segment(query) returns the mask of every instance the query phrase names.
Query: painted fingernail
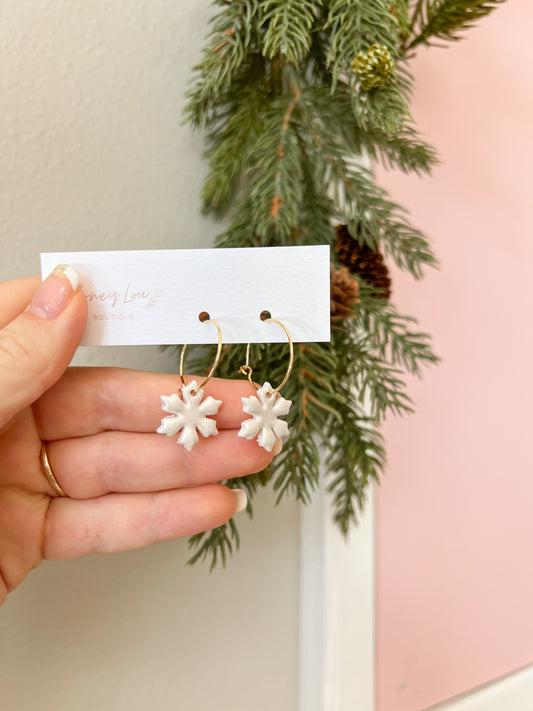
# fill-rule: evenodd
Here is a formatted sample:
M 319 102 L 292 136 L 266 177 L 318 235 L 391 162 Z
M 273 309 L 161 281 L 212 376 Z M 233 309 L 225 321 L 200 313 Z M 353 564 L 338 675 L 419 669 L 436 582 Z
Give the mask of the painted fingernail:
M 30 305 L 27 311 L 45 319 L 54 319 L 62 312 L 68 303 L 72 295 L 79 287 L 81 283 L 81 278 L 79 274 L 72 266 L 62 264 L 56 267 L 52 273 L 43 281 L 34 295 Z
M 274 455 L 278 455 L 282 450 L 283 446 L 283 441 L 280 437 L 279 439 L 277 439 L 274 445 L 272 450 Z
M 247 504 L 247 495 L 245 491 L 241 489 L 231 489 L 235 496 L 236 502 L 236 508 L 235 513 L 242 511 L 246 508 Z

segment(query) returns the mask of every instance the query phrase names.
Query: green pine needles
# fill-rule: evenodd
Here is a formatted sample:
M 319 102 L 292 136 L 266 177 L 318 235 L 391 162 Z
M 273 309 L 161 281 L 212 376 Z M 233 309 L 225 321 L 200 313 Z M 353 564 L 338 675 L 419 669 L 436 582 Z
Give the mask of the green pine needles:
M 336 225 L 346 225 L 355 252 L 361 244 L 419 278 L 436 260 L 425 236 L 410 223 L 405 211 L 377 186 L 367 165 L 372 161 L 425 175 L 437 161 L 434 150 L 419 137 L 409 107 L 412 79 L 406 62 L 416 46 L 457 39 L 460 33 L 496 7 L 503 0 L 217 0 L 218 10 L 188 98 L 187 120 L 206 135 L 209 171 L 202 193 L 206 212 L 230 215 L 230 228 L 216 240 L 219 247 L 322 244 L 336 245 Z M 251 516 L 256 489 L 271 484 L 279 498 L 289 495 L 308 503 L 321 475 L 326 477 L 336 523 L 345 535 L 356 522 L 369 483 L 378 480 L 387 461 L 379 424 L 388 413 L 401 414 L 413 411 L 404 380 L 406 373 L 420 375 L 424 366 L 437 362 L 427 334 L 417 331 L 415 319 L 399 314 L 376 282 L 354 269 L 350 278 L 357 280 L 358 297 L 349 318 L 334 321 L 331 343 L 296 344 L 294 371 L 282 394 L 294 402 L 287 418 L 291 434 L 282 452 L 265 472 L 227 483 L 247 490 Z M 206 558 L 212 567 L 225 561 L 239 543 L 239 533 L 233 520 L 220 528 L 191 538 L 192 562 Z M 286 365 L 287 345 L 272 344 L 254 347 L 255 380 L 282 381 Z M 217 374 L 234 379 L 242 362 L 242 347 L 227 347 Z M 333 249 L 333 267 L 340 268 Z
M 409 50 L 420 44 L 438 44 L 437 40 L 448 41 L 459 39 L 461 32 L 472 27 L 477 21 L 492 11 L 498 5 L 505 0 L 418 0 L 414 9 L 412 25 L 414 30 L 413 36 L 406 38 L 405 48 Z

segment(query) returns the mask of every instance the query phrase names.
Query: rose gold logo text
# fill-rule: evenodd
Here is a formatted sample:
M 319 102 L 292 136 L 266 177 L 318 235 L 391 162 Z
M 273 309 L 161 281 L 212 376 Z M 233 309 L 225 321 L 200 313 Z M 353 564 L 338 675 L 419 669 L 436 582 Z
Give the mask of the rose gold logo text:
M 151 291 L 143 289 L 136 289 L 129 282 L 125 290 L 101 291 L 101 292 L 92 290 L 85 294 L 89 303 L 98 303 L 109 306 L 114 309 L 129 304 L 134 304 L 147 309 L 151 309 L 157 306 L 164 292 L 163 288 Z

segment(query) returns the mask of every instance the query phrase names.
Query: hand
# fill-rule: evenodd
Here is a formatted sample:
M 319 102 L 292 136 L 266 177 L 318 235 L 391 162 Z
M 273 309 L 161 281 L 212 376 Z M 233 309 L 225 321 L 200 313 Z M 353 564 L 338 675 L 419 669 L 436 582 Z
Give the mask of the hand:
M 204 390 L 223 403 L 216 418 L 219 436 L 201 438 L 190 453 L 173 439 L 155 432 L 163 416 L 160 397 L 177 391 L 179 377 L 112 368 L 67 368 L 82 336 L 86 320 L 86 299 L 77 285 L 77 273 L 71 268 L 56 270 L 40 287 L 38 277 L 0 283 L 0 604 L 43 559 L 67 559 L 95 552 L 112 552 L 144 546 L 159 540 L 183 537 L 221 525 L 246 504 L 246 495 L 215 482 L 262 470 L 273 457 L 254 442 L 236 436 L 243 418 L 241 398 L 250 394 L 247 382 L 211 379 Z M 59 497 L 42 470 L 40 456 L 42 441 L 48 442 L 49 461 L 56 480 L 67 496 Z

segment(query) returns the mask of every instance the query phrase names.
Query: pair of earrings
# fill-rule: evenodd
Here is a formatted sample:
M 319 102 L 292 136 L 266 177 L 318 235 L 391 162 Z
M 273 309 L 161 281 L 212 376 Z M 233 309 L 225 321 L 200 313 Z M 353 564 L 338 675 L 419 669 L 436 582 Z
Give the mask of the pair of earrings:
M 162 418 L 158 433 L 174 436 L 182 430 L 177 443 L 182 445 L 190 452 L 199 439 L 197 431 L 205 437 L 218 434 L 216 423 L 210 416 L 217 414 L 222 402 L 210 396 L 204 399 L 203 388 L 213 375 L 219 362 L 222 348 L 222 335 L 218 323 L 208 317 L 202 322 L 215 324 L 218 334 L 218 344 L 215 360 L 209 372 L 200 385 L 194 380 L 186 386 L 183 376 L 183 363 L 187 345 L 183 346 L 180 359 L 180 369 L 181 391 L 168 396 L 161 396 L 163 410 L 172 414 Z M 262 312 L 261 320 L 275 323 L 282 327 L 288 339 L 290 351 L 289 363 L 285 377 L 279 386 L 275 389 L 266 381 L 260 389 L 256 386 L 252 379 L 253 370 L 250 365 L 250 352 L 251 344 L 247 344 L 245 364 L 238 371 L 247 377 L 258 396 L 242 397 L 243 412 L 253 417 L 242 422 L 238 436 L 253 440 L 256 436 L 259 445 L 270 453 L 277 439 L 289 434 L 287 423 L 277 418 L 288 414 L 292 402 L 285 399 L 278 393 L 286 383 L 292 370 L 294 355 L 293 343 L 289 331 L 283 323 Z

